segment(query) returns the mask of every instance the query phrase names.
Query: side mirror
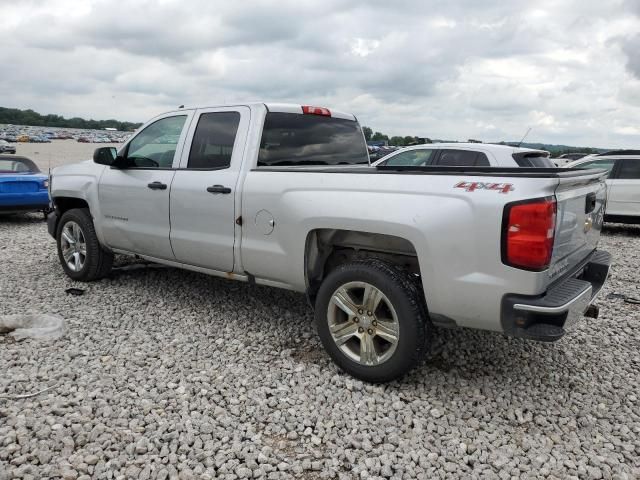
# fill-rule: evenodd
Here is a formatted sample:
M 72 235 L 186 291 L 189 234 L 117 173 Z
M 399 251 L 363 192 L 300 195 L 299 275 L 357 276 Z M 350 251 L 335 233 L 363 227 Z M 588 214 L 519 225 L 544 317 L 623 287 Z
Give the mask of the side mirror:
M 98 164 L 110 166 L 114 164 L 117 156 L 117 151 L 115 147 L 100 147 L 95 150 L 93 156 L 94 162 Z

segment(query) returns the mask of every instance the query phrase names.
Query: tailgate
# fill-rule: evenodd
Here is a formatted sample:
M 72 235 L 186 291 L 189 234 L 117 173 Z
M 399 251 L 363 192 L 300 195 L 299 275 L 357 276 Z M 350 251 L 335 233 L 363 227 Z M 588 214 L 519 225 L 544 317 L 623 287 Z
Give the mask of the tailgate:
M 596 249 L 602 226 L 606 201 L 606 171 L 595 171 L 593 175 L 583 176 L 562 176 L 556 189 L 557 213 L 554 247 L 549 271 L 549 280 L 553 281 L 583 263 L 587 256 Z

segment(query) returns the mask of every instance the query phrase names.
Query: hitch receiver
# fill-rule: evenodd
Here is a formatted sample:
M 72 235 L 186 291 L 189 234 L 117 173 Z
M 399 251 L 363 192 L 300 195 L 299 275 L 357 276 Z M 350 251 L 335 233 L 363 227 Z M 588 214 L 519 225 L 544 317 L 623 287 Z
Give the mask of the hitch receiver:
M 591 304 L 586 310 L 583 315 L 586 317 L 597 319 L 599 315 L 599 307 L 596 305 Z

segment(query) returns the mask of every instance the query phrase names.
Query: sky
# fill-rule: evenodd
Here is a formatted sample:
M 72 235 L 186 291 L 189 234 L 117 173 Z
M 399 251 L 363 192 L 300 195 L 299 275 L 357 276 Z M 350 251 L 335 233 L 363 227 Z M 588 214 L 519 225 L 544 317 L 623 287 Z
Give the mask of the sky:
M 640 0 L 384 0 L 279 0 L 275 1 L 167 0 L 0 0 L 0 106 L 32 109 L 42 113 L 142 122 L 177 105 L 204 106 L 255 101 L 272 101 L 325 106 L 355 114 L 361 123 L 389 135 L 411 135 L 457 140 L 472 138 L 486 141 L 519 140 L 531 126 L 527 141 L 610 148 L 640 148 Z

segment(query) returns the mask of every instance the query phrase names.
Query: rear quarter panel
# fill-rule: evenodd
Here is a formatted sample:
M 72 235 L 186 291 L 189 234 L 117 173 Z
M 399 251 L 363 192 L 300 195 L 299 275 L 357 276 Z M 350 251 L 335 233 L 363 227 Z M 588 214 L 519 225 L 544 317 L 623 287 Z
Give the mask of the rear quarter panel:
M 536 178 L 473 177 L 462 175 L 413 175 L 370 173 L 317 173 L 310 171 L 261 171 L 257 169 L 247 173 L 242 201 L 243 231 L 241 242 L 241 268 L 254 275 L 302 292 L 306 289 L 304 256 L 307 236 L 313 229 L 330 228 L 394 235 L 410 241 L 417 252 L 429 311 L 454 319 L 458 325 L 500 331 L 500 301 L 504 293 L 538 294 L 546 286 L 546 273 L 525 272 L 503 265 L 501 259 L 501 229 L 503 208 L 507 202 L 552 195 L 558 179 Z M 484 189 L 469 190 L 454 187 L 461 181 L 477 181 L 489 183 L 512 183 L 513 189 L 507 193 Z M 274 220 L 275 228 L 271 234 L 265 235 L 260 223 L 265 214 L 257 214 L 266 210 Z

